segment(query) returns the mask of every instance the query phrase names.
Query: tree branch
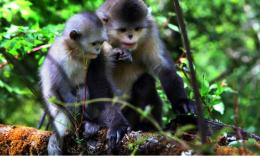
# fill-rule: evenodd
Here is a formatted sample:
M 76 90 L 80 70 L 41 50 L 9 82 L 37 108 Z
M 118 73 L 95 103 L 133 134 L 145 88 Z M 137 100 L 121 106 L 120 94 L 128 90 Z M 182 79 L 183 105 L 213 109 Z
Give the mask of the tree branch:
M 206 143 L 206 138 L 205 133 L 206 129 L 203 118 L 203 108 L 201 100 L 198 86 L 196 77 L 196 73 L 194 69 L 192 59 L 192 55 L 190 49 L 190 44 L 188 38 L 187 32 L 185 27 L 185 23 L 184 22 L 181 8 L 179 4 L 178 0 L 174 0 L 174 4 L 178 22 L 182 36 L 184 48 L 185 48 L 187 54 L 187 58 L 189 63 L 190 72 L 191 82 L 194 93 L 197 106 L 198 110 L 198 125 L 201 137 L 201 141 L 202 143 Z

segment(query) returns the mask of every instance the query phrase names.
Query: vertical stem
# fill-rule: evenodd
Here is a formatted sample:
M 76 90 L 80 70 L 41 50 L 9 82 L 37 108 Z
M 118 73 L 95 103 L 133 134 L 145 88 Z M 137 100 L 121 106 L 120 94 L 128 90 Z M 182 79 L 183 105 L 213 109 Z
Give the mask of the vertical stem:
M 180 7 L 179 2 L 178 0 L 174 0 L 174 4 L 177 17 L 178 23 L 182 36 L 183 44 L 187 54 L 187 58 L 189 63 L 190 72 L 191 82 L 193 90 L 195 97 L 196 102 L 198 111 L 198 124 L 199 130 L 201 137 L 201 141 L 202 143 L 206 143 L 206 129 L 203 117 L 203 108 L 201 100 L 198 86 L 196 77 L 196 73 L 193 66 L 192 57 L 190 49 L 190 46 L 185 25 L 183 18 L 182 11 Z
M 238 140 L 242 139 L 241 130 L 240 132 L 239 125 L 239 105 L 238 98 L 237 94 L 235 94 L 234 99 L 234 123 L 236 132 L 236 136 Z

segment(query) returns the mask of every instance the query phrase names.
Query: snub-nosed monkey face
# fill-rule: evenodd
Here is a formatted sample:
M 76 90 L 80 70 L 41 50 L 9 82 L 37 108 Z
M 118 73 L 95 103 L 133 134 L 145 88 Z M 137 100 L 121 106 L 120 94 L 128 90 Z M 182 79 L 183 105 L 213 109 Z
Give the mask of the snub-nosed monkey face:
M 145 35 L 146 34 L 146 30 L 144 27 L 138 26 L 137 27 L 129 28 L 125 27 L 121 27 L 114 29 L 112 29 L 108 30 L 108 34 L 110 42 L 112 42 L 112 44 L 114 44 L 120 47 L 121 48 L 125 48 L 131 50 L 135 50 L 138 46 L 140 42 Z

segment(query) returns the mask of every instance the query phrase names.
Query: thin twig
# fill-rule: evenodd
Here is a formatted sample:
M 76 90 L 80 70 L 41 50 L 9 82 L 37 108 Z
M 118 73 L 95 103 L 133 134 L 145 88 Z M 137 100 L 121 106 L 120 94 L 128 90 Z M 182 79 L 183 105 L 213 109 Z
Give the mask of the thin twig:
M 198 125 L 201 137 L 201 141 L 202 143 L 206 143 L 206 128 L 203 117 L 203 108 L 201 100 L 198 86 L 196 78 L 196 73 L 193 66 L 192 57 L 191 53 L 190 48 L 189 40 L 188 39 L 184 21 L 183 18 L 182 11 L 179 4 L 178 0 L 174 0 L 174 4 L 178 22 L 182 36 L 183 44 L 187 54 L 187 58 L 189 63 L 190 70 L 190 74 L 191 80 L 196 102 L 198 111 Z
M 39 122 L 37 126 L 37 129 L 40 129 L 41 128 L 43 124 L 47 114 L 46 114 L 45 110 L 44 113 L 41 117 Z
M 40 49 L 48 48 L 52 45 L 49 44 L 45 44 L 47 45 L 42 45 L 34 48 L 30 51 L 26 53 L 29 54 L 42 50 Z M 7 61 L 6 61 L 1 64 L 0 65 L 0 69 L 4 68 L 6 65 L 11 64 Z M 20 58 L 19 57 L 19 55 L 15 56 L 16 59 Z

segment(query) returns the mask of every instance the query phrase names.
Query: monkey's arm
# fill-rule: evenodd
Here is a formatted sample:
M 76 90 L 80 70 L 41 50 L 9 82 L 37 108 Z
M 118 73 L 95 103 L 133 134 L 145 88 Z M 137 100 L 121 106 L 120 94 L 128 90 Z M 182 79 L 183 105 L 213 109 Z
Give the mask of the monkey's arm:
M 161 66 L 159 72 L 158 71 L 158 76 L 162 85 L 163 88 L 168 98 L 172 105 L 174 111 L 177 113 L 183 114 L 184 113 L 195 113 L 196 111 L 196 107 L 194 103 L 188 99 L 187 95 L 184 88 L 184 84 L 182 79 L 177 73 L 174 62 L 173 62 L 169 56 L 165 55 L 164 57 L 167 62 L 167 66 Z
M 123 136 L 126 132 L 129 126 L 128 122 L 127 121 L 122 114 L 120 108 L 116 105 L 111 104 L 111 102 L 101 102 L 93 104 L 94 109 L 99 109 L 99 113 L 98 120 L 107 127 L 109 128 L 109 130 L 107 134 L 107 138 L 109 143 L 109 146 L 112 150 L 118 142 Z M 108 75 L 106 75 L 106 73 L 105 62 L 103 56 L 100 56 L 96 59 L 91 61 L 88 72 L 87 81 L 89 91 L 89 95 L 90 99 L 101 98 L 113 98 L 112 85 L 109 81 L 108 79 Z
M 80 107 L 78 103 L 76 102 L 80 102 L 80 98 L 77 95 L 77 88 L 72 88 L 72 86 L 68 85 L 68 83 L 66 80 L 62 79 L 62 81 L 61 79 L 57 85 L 56 83 L 57 87 L 56 90 L 56 94 L 61 103 L 62 104 L 58 106 L 66 115 L 71 122 L 75 121 L 74 120 L 77 116 L 80 111 Z
M 63 140 L 67 133 L 71 130 L 72 126 L 72 119 L 68 114 L 65 108 L 66 107 L 56 105 L 55 103 L 51 103 L 49 98 L 54 97 L 55 97 L 62 102 L 66 103 L 67 102 L 73 102 L 75 99 L 71 92 L 70 94 L 71 88 L 66 79 L 67 79 L 65 75 L 63 70 L 60 66 L 52 57 L 48 56 L 47 57 L 41 70 L 41 76 L 43 93 L 46 103 L 47 107 L 49 110 L 50 114 L 48 114 L 52 116 L 53 121 L 51 121 L 55 129 L 55 132 L 51 137 L 49 141 L 48 148 L 48 153 L 54 155 L 58 155 L 62 154 L 62 148 L 64 140 Z
M 49 77 L 49 81 L 45 81 L 48 83 L 51 83 L 46 85 L 51 86 L 50 88 L 57 98 L 62 102 L 67 103 L 71 103 L 76 102 L 76 93 L 73 87 L 72 83 L 68 77 L 65 71 L 62 67 L 51 55 L 47 55 L 45 65 L 48 69 L 46 72 L 42 74 L 43 76 L 41 77 L 45 77 L 45 74 Z
M 62 79 L 55 85 L 57 87 L 55 87 L 56 89 L 55 90 L 57 94 L 58 94 L 61 101 L 65 103 L 69 103 L 69 104 L 77 102 L 76 92 L 75 88 L 74 88 L 71 86 L 69 86 L 67 81 L 63 79 Z

